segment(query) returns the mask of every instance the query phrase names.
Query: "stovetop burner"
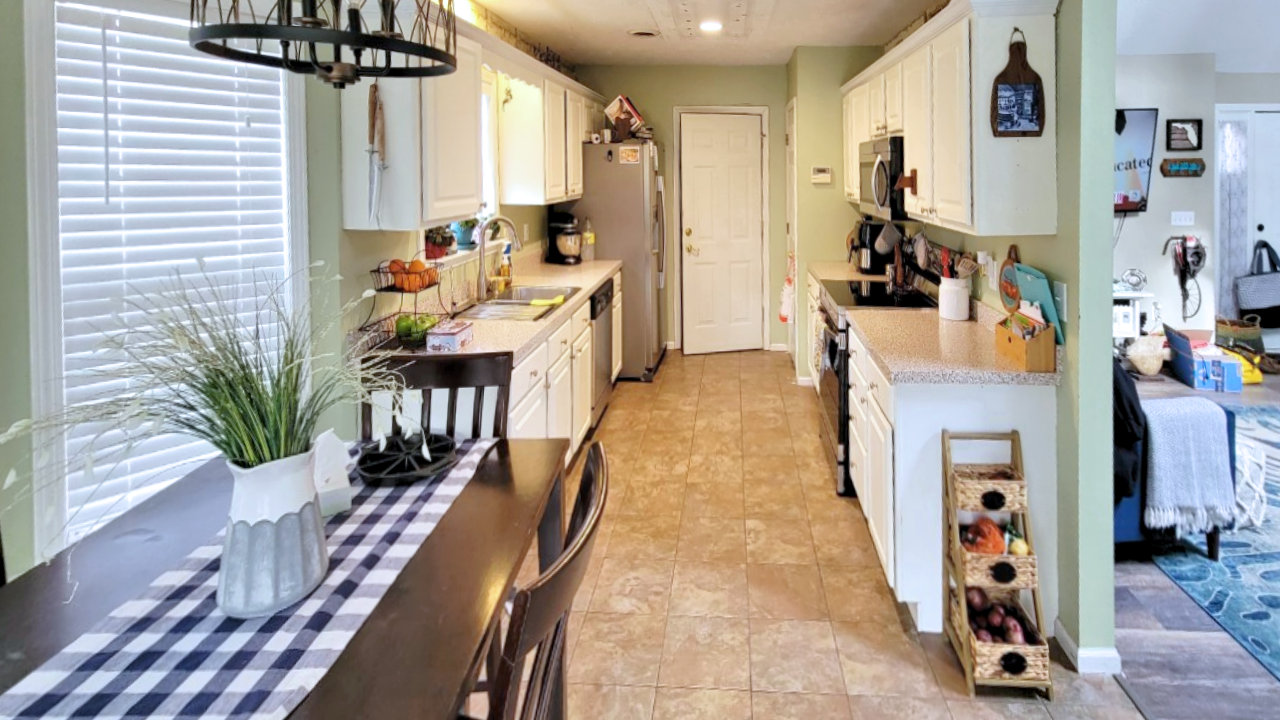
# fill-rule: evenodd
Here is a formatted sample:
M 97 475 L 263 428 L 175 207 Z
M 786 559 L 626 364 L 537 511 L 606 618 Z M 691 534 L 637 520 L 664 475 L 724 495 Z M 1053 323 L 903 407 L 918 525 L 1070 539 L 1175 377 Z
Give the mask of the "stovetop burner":
M 862 307 L 907 308 L 932 308 L 938 305 L 928 294 L 912 290 L 896 293 L 891 291 L 886 282 L 870 282 L 829 280 L 821 282 L 825 291 L 836 305 L 843 308 Z

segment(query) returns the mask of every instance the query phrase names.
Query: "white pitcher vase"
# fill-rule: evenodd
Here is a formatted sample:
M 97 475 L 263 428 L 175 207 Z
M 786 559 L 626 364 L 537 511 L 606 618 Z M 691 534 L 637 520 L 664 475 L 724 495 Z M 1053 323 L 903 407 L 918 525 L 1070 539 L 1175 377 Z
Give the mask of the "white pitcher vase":
M 232 498 L 218 579 L 217 604 L 226 615 L 238 618 L 269 616 L 303 599 L 318 587 L 325 577 L 329 562 L 325 534 L 314 481 L 313 454 L 308 452 L 247 469 L 228 463 L 234 482 Z

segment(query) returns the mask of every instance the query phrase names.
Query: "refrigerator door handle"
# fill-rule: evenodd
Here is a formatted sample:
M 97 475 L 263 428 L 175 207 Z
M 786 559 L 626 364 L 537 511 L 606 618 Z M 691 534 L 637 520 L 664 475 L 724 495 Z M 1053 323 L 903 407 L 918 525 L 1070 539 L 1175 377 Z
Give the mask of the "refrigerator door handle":
M 658 252 L 659 258 L 658 267 L 659 273 L 664 273 L 666 252 L 667 237 L 665 217 L 665 190 L 663 181 L 663 177 L 659 175 L 657 179 L 657 191 L 658 205 L 656 213 L 659 226 L 659 247 Z

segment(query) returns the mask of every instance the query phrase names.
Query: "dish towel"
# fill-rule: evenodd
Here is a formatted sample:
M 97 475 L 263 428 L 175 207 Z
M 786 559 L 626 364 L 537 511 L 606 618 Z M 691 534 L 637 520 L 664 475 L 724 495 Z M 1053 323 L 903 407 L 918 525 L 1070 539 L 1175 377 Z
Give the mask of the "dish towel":
M 1226 415 L 1218 405 L 1204 398 L 1185 397 L 1179 398 L 1142 400 L 1148 424 L 1148 464 L 1145 523 L 1151 529 L 1174 528 L 1178 536 L 1230 526 L 1234 517 L 1235 497 L 1230 467 Z

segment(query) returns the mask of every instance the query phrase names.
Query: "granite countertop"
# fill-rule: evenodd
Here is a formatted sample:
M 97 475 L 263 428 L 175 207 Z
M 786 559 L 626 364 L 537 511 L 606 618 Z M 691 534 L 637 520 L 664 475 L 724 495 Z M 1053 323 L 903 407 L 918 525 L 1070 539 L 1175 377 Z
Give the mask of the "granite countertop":
M 892 384 L 1024 385 L 1031 386 L 1057 386 L 1061 379 L 1062 351 L 1058 349 L 1058 372 L 1034 373 L 1018 370 L 995 352 L 994 326 L 1003 317 L 999 311 L 976 302 L 974 320 L 959 322 L 942 320 L 936 309 L 846 308 L 851 330 L 865 346 L 877 366 Z M 837 262 L 811 262 L 808 267 L 809 275 L 819 280 L 859 280 L 864 278 L 849 263 Z
M 622 268 L 620 261 L 592 261 L 571 266 L 565 265 L 540 264 L 517 266 L 514 277 L 514 286 L 547 285 L 558 285 L 582 288 L 562 305 L 537 321 L 470 319 L 473 327 L 473 339 L 461 350 L 460 354 L 473 354 L 493 352 L 514 352 L 514 363 L 519 363 L 550 337 L 553 332 L 577 310 L 589 301 L 592 294 Z
M 962 322 L 942 320 L 935 309 L 917 310 L 881 309 L 847 309 L 851 329 L 864 344 L 875 362 L 892 384 L 956 384 L 1054 386 L 1060 383 L 1061 356 L 1059 352 L 1059 372 L 1033 373 L 1015 369 L 995 352 L 994 325 L 999 318 L 987 318 Z
M 887 280 L 887 275 L 865 275 L 861 273 L 851 264 L 840 261 L 821 261 L 808 263 L 808 274 L 820 281 L 840 280 L 847 281 L 883 281 Z

